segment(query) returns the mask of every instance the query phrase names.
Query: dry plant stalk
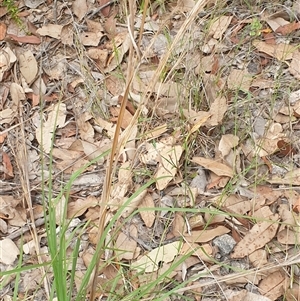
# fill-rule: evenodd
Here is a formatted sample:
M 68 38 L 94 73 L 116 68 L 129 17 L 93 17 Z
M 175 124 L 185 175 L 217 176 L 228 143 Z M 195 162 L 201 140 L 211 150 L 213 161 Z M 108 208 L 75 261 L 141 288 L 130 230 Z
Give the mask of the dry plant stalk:
M 111 182 L 112 176 L 115 172 L 116 168 L 117 160 L 119 156 L 121 147 L 126 144 L 132 128 L 141 112 L 141 108 L 149 101 L 151 95 L 147 93 L 153 90 L 170 56 L 179 42 L 181 42 L 182 38 L 189 27 L 190 27 L 202 8 L 210 1 L 208 0 L 199 0 L 196 4 L 178 32 L 169 49 L 162 58 L 155 73 L 150 81 L 149 87 L 142 96 L 142 100 L 133 117 L 126 131 L 127 135 L 124 135 L 123 139 L 119 141 L 121 126 L 122 121 L 125 111 L 131 84 L 135 74 L 136 73 L 143 58 L 140 58 L 139 53 L 136 54 L 140 61 L 134 61 L 134 46 L 136 46 L 134 41 L 131 42 L 128 60 L 128 71 L 126 81 L 126 86 L 115 131 L 111 152 L 107 163 L 107 167 L 100 207 L 98 231 L 98 243 L 99 243 L 104 232 L 107 208 L 109 201 L 111 189 Z M 97 282 L 97 276 L 99 272 L 99 263 L 105 247 L 103 242 L 97 257 L 96 265 L 92 274 L 90 296 L 90 301 L 94 301 Z M 128 28 L 131 32 L 131 36 L 133 37 L 133 27 L 135 12 L 134 8 L 135 4 L 134 0 L 129 0 L 128 4 L 129 8 L 130 18 L 128 18 Z M 145 24 L 146 12 L 146 7 L 144 11 L 141 24 Z M 140 40 L 142 36 L 143 30 L 141 25 L 140 33 Z M 138 44 L 138 48 L 140 45 L 140 41 L 139 39 Z M 150 2 L 146 0 L 145 5 Z M 147 47 L 150 48 L 151 44 Z
M 33 212 L 33 206 L 31 196 L 31 192 L 29 180 L 29 174 L 27 162 L 29 162 L 26 141 L 24 126 L 25 123 L 23 117 L 22 108 L 20 105 L 19 111 L 20 123 L 17 125 L 20 125 L 20 131 L 18 132 L 21 136 L 20 139 L 16 139 L 16 141 L 21 141 L 17 147 L 16 152 L 13 151 L 20 174 L 20 179 L 24 198 L 23 203 L 24 209 L 27 204 L 27 206 L 30 218 L 31 224 L 28 228 L 30 231 L 32 236 L 37 257 L 39 264 L 44 263 L 40 255 L 41 254 L 36 225 Z M 42 276 L 44 280 L 44 287 L 49 300 L 50 292 L 49 283 L 45 269 L 42 265 L 40 269 Z

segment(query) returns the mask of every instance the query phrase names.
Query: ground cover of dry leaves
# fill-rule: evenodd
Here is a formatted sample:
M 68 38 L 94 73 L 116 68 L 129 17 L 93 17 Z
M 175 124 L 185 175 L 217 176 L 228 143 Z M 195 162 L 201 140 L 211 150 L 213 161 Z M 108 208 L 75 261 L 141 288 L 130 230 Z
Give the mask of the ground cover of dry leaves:
M 17 300 L 48 300 L 53 280 L 53 270 L 44 268 L 51 262 L 46 228 L 51 224 L 47 216 L 53 209 L 57 234 L 66 219 L 68 228 L 63 235 L 69 236 L 66 254 L 71 254 L 76 245 L 70 233 L 76 233 L 79 242 L 78 254 L 73 271 L 75 280 L 74 299 L 97 246 L 100 213 L 105 211 L 105 249 L 99 258 L 103 266 L 97 270 L 95 297 L 99 300 L 289 300 L 300 300 L 299 281 L 299 256 L 300 168 L 299 164 L 300 72 L 299 32 L 300 0 L 277 3 L 258 1 L 151 1 L 144 20 L 140 2 L 136 2 L 133 29 L 129 26 L 128 3 L 102 0 L 52 1 L 25 0 L 13 2 L 18 9 L 17 18 L 13 18 L 6 0 L 0 3 L 0 255 L 0 300 Z M 104 190 L 109 152 L 115 140 L 119 139 L 115 173 L 111 174 L 109 202 L 104 205 L 101 198 Z M 127 86 L 131 61 L 137 62 L 131 81 Z M 23 269 L 20 277 L 8 272 L 18 267 Z M 156 280 L 155 286 L 143 294 L 142 289 Z M 140 289 L 141 294 L 125 299 L 133 292 Z M 115 135 L 118 123 L 121 128 L 119 135 Z M 121 106 L 127 97 L 126 108 Z M 130 60 L 130 53 L 134 53 L 134 60 Z M 91 298 L 88 285 L 87 298 Z

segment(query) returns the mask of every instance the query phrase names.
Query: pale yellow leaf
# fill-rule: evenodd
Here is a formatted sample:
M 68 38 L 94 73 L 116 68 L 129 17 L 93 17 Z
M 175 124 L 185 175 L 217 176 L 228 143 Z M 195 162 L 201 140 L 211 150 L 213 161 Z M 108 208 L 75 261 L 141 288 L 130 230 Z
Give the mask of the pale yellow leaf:
M 178 255 L 180 247 L 181 247 L 181 242 L 172 242 L 174 243 L 167 244 L 154 249 L 147 254 L 146 254 L 139 259 L 135 262 L 132 265 L 133 268 L 141 272 L 145 272 L 147 273 L 155 271 L 157 271 L 161 262 L 167 263 L 171 262 L 174 258 L 174 257 Z
M 35 78 L 37 74 L 38 70 L 38 67 L 37 62 L 33 54 L 29 49 L 22 54 L 19 55 L 19 64 L 21 73 L 25 79 L 25 80 L 27 84 L 31 84 Z
M 206 230 L 196 230 L 191 232 L 191 234 L 185 233 L 187 234 L 184 234 L 186 241 L 196 243 L 194 242 L 201 243 L 202 243 L 210 241 L 216 237 L 230 232 L 231 231 L 227 228 L 223 226 L 219 226 L 217 227 L 212 229 Z
M 42 145 L 45 152 L 48 153 L 50 152 L 52 142 L 52 138 L 57 127 L 61 128 L 65 125 L 66 113 L 66 105 L 63 103 L 58 103 L 52 107 L 52 111 L 49 113 L 48 118 L 46 122 L 40 124 L 40 125 L 36 130 L 36 138 L 40 145 Z
M 51 202 L 55 203 L 55 212 L 56 224 L 58 225 L 62 225 L 64 222 L 64 213 L 66 209 L 67 201 L 65 197 L 66 196 L 60 196 L 58 200 L 56 199 Z
M 225 134 L 227 135 L 223 135 L 219 143 L 219 147 L 218 147 L 223 157 L 227 156 L 230 152 L 230 150 L 237 146 L 239 141 L 239 137 L 236 136 L 231 134 Z
M 20 252 L 18 248 L 14 242 L 10 239 L 6 238 L 2 240 L 0 240 L 0 262 L 1 262 L 8 265 L 13 264 Z
M 157 189 L 162 190 L 163 190 L 174 177 L 176 175 L 179 162 L 181 156 L 183 151 L 182 146 L 178 145 L 173 146 L 169 145 L 165 145 L 165 147 L 161 150 L 160 155 L 161 161 L 158 168 L 155 178 L 157 179 L 156 185 Z
M 5 109 L 1 111 L 0 112 L 0 123 L 1 125 L 6 123 L 9 124 L 10 124 L 14 117 L 14 115 L 15 115 L 13 110 L 9 108 Z
M 227 166 L 227 165 L 221 163 L 214 160 L 201 157 L 194 157 L 191 161 L 202 166 L 206 169 L 210 170 L 219 176 L 224 176 L 233 177 L 233 172 L 232 168 Z

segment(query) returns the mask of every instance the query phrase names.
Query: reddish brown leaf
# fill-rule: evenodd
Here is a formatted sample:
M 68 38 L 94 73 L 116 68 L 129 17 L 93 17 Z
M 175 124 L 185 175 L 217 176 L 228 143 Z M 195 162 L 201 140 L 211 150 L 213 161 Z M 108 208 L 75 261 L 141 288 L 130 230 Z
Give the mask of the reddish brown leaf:
M 270 32 L 266 33 L 263 32 L 263 36 L 266 43 L 268 44 L 275 45 L 276 43 L 276 42 L 275 38 L 274 33 Z
M 294 22 L 278 27 L 275 32 L 280 34 L 285 35 L 289 34 L 296 30 L 300 28 L 300 22 L 295 22 L 294 20 Z
M 0 143 L 3 143 L 6 137 L 7 137 L 7 133 L 0 135 Z
M 104 17 L 108 17 L 111 9 L 109 4 L 108 6 L 107 6 L 101 10 L 101 14 L 102 13 Z M 98 0 L 99 6 L 102 6 L 110 2 L 110 0 Z
M 2 154 L 2 161 L 4 172 L 5 179 L 12 178 L 14 177 L 13 170 L 13 168 L 9 157 L 6 152 L 3 151 Z
M 1 22 L 0 25 L 0 40 L 3 40 L 4 39 L 6 35 L 7 27 L 5 23 Z
M 33 35 L 29 36 L 18 36 L 11 34 L 7 34 L 7 38 L 8 38 L 13 41 L 22 43 L 35 44 L 39 44 L 41 43 L 41 39 L 38 37 Z
M 293 146 L 291 143 L 288 143 L 283 140 L 279 140 L 277 143 L 277 146 L 279 150 L 276 153 L 277 156 L 280 157 L 284 157 L 293 155 L 297 153 L 297 151 Z

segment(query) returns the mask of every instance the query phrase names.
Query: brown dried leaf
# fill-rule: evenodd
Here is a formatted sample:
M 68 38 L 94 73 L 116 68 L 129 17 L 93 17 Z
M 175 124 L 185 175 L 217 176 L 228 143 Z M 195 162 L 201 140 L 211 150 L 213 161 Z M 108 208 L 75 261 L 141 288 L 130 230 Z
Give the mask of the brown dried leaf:
M 296 185 L 300 185 L 300 168 L 293 170 L 286 173 L 282 178 L 278 176 L 274 175 L 271 179 L 267 179 L 267 183 L 268 182 L 272 184 L 285 184 Z
M 50 24 L 48 25 L 42 26 L 42 28 L 39 28 L 37 31 L 38 34 L 42 36 L 48 36 L 56 39 L 60 39 L 61 38 L 61 34 L 63 26 L 62 25 L 54 24 Z
M 133 115 L 126 109 L 125 109 L 123 118 L 121 122 L 121 126 L 123 129 L 127 128 L 131 121 L 133 117 Z M 119 116 L 121 108 L 119 107 L 110 107 L 110 111 L 114 118 L 111 118 L 111 121 L 116 122 L 118 121 Z
M 72 6 L 74 14 L 78 17 L 79 21 L 81 21 L 86 14 L 88 10 L 87 4 L 86 0 L 75 0 Z
M 13 34 L 7 34 L 7 38 L 13 41 L 20 42 L 18 43 L 34 44 L 39 45 L 41 43 L 41 39 L 38 37 L 34 35 L 26 36 L 17 36 Z
M 282 297 L 283 289 L 284 285 L 287 277 L 286 274 L 281 271 L 275 271 L 263 279 L 262 280 L 259 284 L 259 292 L 264 296 L 271 299 L 272 300 L 277 300 L 281 295 Z
M 187 242 L 183 243 L 181 250 L 180 249 L 180 254 L 185 255 L 190 253 L 191 252 L 192 252 L 191 256 L 196 256 L 202 260 L 206 262 L 212 262 L 212 260 L 211 255 L 213 254 L 213 250 L 211 246 L 209 244 L 205 244 L 201 245 L 194 243 L 185 243 Z
M 280 43 L 282 44 L 272 45 L 268 44 L 265 42 L 257 40 L 253 40 L 253 45 L 261 52 L 263 52 L 271 56 L 271 57 L 275 57 L 277 60 L 282 61 L 288 60 L 292 59 L 293 55 L 293 54 L 297 49 L 297 47 L 292 45 L 286 44 Z
M 104 17 L 108 17 L 111 9 L 110 5 L 108 5 L 102 9 L 101 12 L 102 13 Z M 98 0 L 99 6 L 102 6 L 111 1 L 109 0 Z
M 62 44 L 71 46 L 72 44 L 73 46 L 73 34 L 74 36 L 73 29 L 73 25 L 71 24 L 67 24 L 69 25 L 64 25 L 61 32 L 61 40 Z
M 116 254 L 119 260 L 125 259 L 126 260 L 131 260 L 135 258 L 139 254 L 136 254 L 137 242 L 133 239 L 138 237 L 138 233 L 137 229 L 134 225 L 130 225 L 129 232 L 127 235 L 122 232 L 121 231 L 116 241 L 114 246 Z
M 298 51 L 294 51 L 291 63 L 290 62 L 289 69 L 290 73 L 297 79 L 300 79 L 300 52 Z
M 191 160 L 195 163 L 200 165 L 209 170 L 210 170 L 219 176 L 227 176 L 231 178 L 232 178 L 234 173 L 233 172 L 232 168 L 227 166 L 227 165 L 221 163 L 214 160 L 201 157 L 195 157 Z
M 10 124 L 12 121 L 15 115 L 15 113 L 12 109 L 8 108 L 6 109 L 5 109 L 1 111 L 0 112 L 0 122 L 1 126 L 3 124 Z
M 216 19 L 218 20 L 213 21 L 209 29 L 209 34 L 211 37 L 212 35 L 214 39 L 221 39 L 224 33 L 227 29 L 230 24 L 233 17 L 234 16 L 222 16 L 218 18 Z
M 287 35 L 300 28 L 300 22 L 298 22 L 294 21 L 294 22 L 283 25 L 277 28 L 275 32 L 283 35 Z
M 7 153 L 3 151 L 2 154 L 2 160 L 4 176 L 5 179 L 10 179 L 14 177 L 13 168 L 12 164 L 11 163 L 10 159 Z
M 155 220 L 155 210 L 154 212 L 155 205 L 152 197 L 148 192 L 142 201 L 139 205 L 139 209 L 143 209 L 139 211 L 142 219 L 147 227 L 149 228 L 152 227 L 153 224 Z
M 211 105 L 209 112 L 211 115 L 210 119 L 206 122 L 209 126 L 215 126 L 221 123 L 223 119 L 224 115 L 227 110 L 228 107 L 226 98 L 222 96 L 218 96 Z
M 99 203 L 97 199 L 93 196 L 89 196 L 86 198 L 80 198 L 74 201 L 68 202 L 67 209 L 67 218 L 74 218 L 82 215 L 86 212 L 89 207 L 94 207 Z
M 239 89 L 239 90 L 248 91 L 251 85 L 252 79 L 252 75 L 246 70 L 244 70 L 232 69 L 228 77 L 227 82 L 228 88 L 232 90 Z
M 5 23 L 1 22 L 0 23 L 0 41 L 4 40 L 4 39 L 6 35 L 7 27 Z
M 270 220 L 266 221 L 259 222 L 253 226 L 253 227 L 245 236 L 236 246 L 233 253 L 232 252 L 231 258 L 242 258 L 250 254 L 256 250 L 263 247 L 275 237 L 277 229 L 278 229 L 279 225 L 277 222 L 279 218 L 277 214 L 276 216 L 270 217 Z

